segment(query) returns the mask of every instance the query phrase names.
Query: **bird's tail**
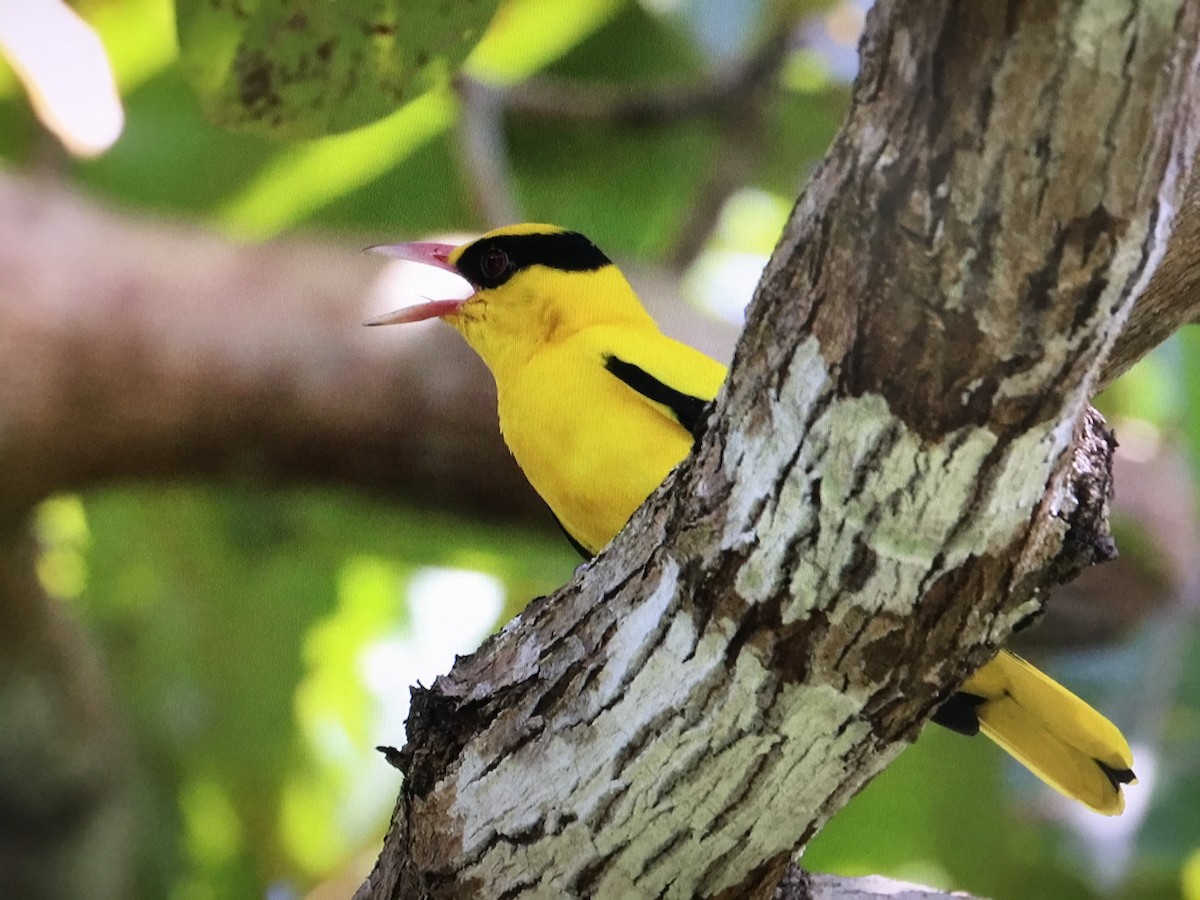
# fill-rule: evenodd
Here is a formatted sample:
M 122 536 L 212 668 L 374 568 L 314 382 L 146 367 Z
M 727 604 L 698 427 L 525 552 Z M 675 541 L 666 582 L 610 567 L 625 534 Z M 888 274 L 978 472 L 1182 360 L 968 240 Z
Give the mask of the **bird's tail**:
M 1004 651 L 969 679 L 956 697 L 960 714 L 964 703 L 974 708 L 980 730 L 1050 786 L 1104 815 L 1118 815 L 1124 810 L 1123 784 L 1136 784 L 1130 747 L 1121 732 L 1107 719 L 1074 694 L 1014 654 Z

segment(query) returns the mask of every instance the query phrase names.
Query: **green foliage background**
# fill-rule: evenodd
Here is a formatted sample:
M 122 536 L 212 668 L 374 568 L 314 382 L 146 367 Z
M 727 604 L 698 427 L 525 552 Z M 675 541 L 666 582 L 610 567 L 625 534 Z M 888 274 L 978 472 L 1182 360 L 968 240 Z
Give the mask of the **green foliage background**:
M 373 646 L 409 635 L 413 575 L 431 565 L 487 573 L 503 585 L 504 617 L 569 578 L 575 559 L 557 536 L 461 520 L 329 490 L 279 493 L 225 485 L 149 485 L 54 499 L 39 512 L 43 582 L 83 620 L 99 646 L 136 745 L 140 784 L 141 896 L 186 899 L 262 896 L 271 887 L 293 897 L 342 874 L 351 886 L 375 856 L 397 786 L 396 775 L 371 748 L 384 702 L 362 677 L 363 654 Z M 227 78 L 233 58 L 220 6 L 180 0 L 177 14 L 167 0 L 82 0 L 76 6 L 100 30 L 119 79 L 128 119 L 124 136 L 97 160 L 66 164 L 69 179 L 112 204 L 197 221 L 241 240 L 262 240 L 300 228 L 404 238 L 478 227 L 455 141 L 460 105 L 447 81 L 492 13 L 490 4 L 446 3 L 458 43 L 434 28 L 418 37 L 431 47 L 410 86 L 394 90 L 409 103 L 353 132 L 294 140 L 367 122 L 388 105 L 343 94 L 302 92 L 297 120 L 277 128 L 251 123 L 287 141 L 213 127 L 200 109 L 227 123 L 239 121 Z M 1156 765 L 1155 792 L 1126 872 L 1105 884 L 1084 836 L 1036 814 L 1042 795 L 989 746 L 932 730 L 826 828 L 805 857 L 814 870 L 884 874 L 1001 897 L 1174 896 L 1199 897 L 1200 666 L 1195 625 L 1187 622 L 1182 682 L 1175 697 L 1139 698 L 1154 623 L 1131 636 L 1131 649 L 1069 659 L 1068 671 L 1116 718 L 1147 701 L 1165 708 L 1165 731 L 1147 736 Z M 530 220 L 570 223 L 618 257 L 654 261 L 671 246 L 721 145 L 713 122 L 699 117 L 660 128 L 570 124 L 512 117 L 506 131 L 516 196 Z M 611 84 L 698 78 L 713 64 L 714 3 L 675 4 L 670 15 L 628 0 L 509 0 L 464 65 L 473 77 L 504 86 L 538 74 Z M 847 90 L 819 53 L 797 54 L 769 108 L 765 146 L 746 186 L 787 210 L 838 124 Z M 1107 410 L 1148 420 L 1200 457 L 1200 380 L 1193 376 L 1200 338 L 1181 335 L 1112 392 Z M 0 159 L 9 167 L 32 167 L 45 142 L 12 74 L 0 68 Z M 742 219 L 720 233 L 738 249 L 768 252 L 780 224 Z M 789 3 L 730 3 L 750 39 Z M 403 31 L 387 52 L 406 58 Z M 246 4 L 265 15 L 285 4 Z M 174 15 L 186 46 L 177 57 Z M 388 70 L 384 53 L 372 71 Z

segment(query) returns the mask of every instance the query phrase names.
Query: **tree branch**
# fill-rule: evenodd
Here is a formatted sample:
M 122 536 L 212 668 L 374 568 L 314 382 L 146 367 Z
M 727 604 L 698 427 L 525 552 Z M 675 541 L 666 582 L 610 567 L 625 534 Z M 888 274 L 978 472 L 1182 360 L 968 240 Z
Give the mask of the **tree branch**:
M 49 185 L 0 176 L 0 429 L 5 465 L 0 468 L 0 512 L 15 516 L 51 492 L 134 478 L 231 477 L 279 483 L 314 481 L 349 483 L 488 515 L 539 514 L 541 506 L 512 462 L 495 429 L 494 393 L 485 371 L 447 328 L 383 334 L 360 327 L 372 297 L 382 269 L 345 244 L 293 241 L 253 248 L 238 247 L 203 232 L 107 213 Z
M 784 59 L 794 32 L 795 20 L 786 14 L 754 52 L 716 75 L 698 82 L 625 85 L 584 84 L 546 77 L 531 79 L 509 88 L 499 89 L 483 86 L 483 90 L 498 91 L 504 107 L 511 112 L 563 121 L 596 122 L 618 125 L 663 125 L 681 118 L 718 114 L 732 106 L 739 105 L 766 85 L 777 73 Z M 474 90 L 481 86 L 463 77 L 459 85 L 469 82 Z
M 1193 165 L 1193 174 L 1176 219 L 1176 224 L 1165 256 L 1138 300 L 1127 327 L 1120 335 L 1102 371 L 1099 387 L 1106 386 L 1130 368 L 1134 363 L 1177 330 L 1181 323 L 1194 323 L 1200 320 L 1200 254 L 1194 249 L 1200 246 L 1200 179 Z
M 793 889 L 786 878 L 772 900 L 870 900 L 874 898 L 885 897 L 891 900 L 940 900 L 944 898 L 958 898 L 962 900 L 970 900 L 969 896 L 962 892 L 945 893 L 916 885 L 873 876 L 851 878 L 823 875 L 808 875 L 803 878 L 794 878 L 796 885 Z
M 784 12 L 754 52 L 717 75 L 697 83 L 624 86 L 575 83 L 543 77 L 532 79 L 510 88 L 496 88 L 466 76 L 455 82 L 466 113 L 461 119 L 459 142 L 477 210 L 491 228 L 518 220 L 503 136 L 503 111 L 567 121 L 598 122 L 613 125 L 664 126 L 684 118 L 707 115 L 717 120 L 719 144 L 712 169 L 698 193 L 697 203 L 680 228 L 668 254 L 671 267 L 681 271 L 697 256 L 713 227 L 721 207 L 730 194 L 743 184 L 759 154 L 765 117 L 763 99 L 788 54 L 798 25 L 796 11 Z

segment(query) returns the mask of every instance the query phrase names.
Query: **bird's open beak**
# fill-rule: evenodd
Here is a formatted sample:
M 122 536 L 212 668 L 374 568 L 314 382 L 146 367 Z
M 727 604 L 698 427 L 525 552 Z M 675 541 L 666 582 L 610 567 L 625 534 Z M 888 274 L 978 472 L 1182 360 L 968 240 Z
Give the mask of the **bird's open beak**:
M 450 254 L 457 248 L 453 245 L 431 242 L 413 242 L 396 244 L 371 246 L 366 251 L 435 267 L 462 275 L 449 260 Z M 466 300 L 432 300 L 396 310 L 365 322 L 369 326 L 409 323 L 443 317 L 457 312 Z

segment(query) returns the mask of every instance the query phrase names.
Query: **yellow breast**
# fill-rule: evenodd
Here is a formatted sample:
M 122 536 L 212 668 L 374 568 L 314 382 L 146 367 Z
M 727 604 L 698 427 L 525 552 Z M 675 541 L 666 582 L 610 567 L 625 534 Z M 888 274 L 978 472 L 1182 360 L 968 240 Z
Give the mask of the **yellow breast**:
M 611 540 L 641 503 L 691 449 L 692 436 L 664 412 L 648 402 L 604 368 L 604 335 L 586 332 L 537 353 L 517 374 L 498 383 L 500 425 L 507 443 L 526 476 L 569 533 L 589 551 L 596 552 Z

